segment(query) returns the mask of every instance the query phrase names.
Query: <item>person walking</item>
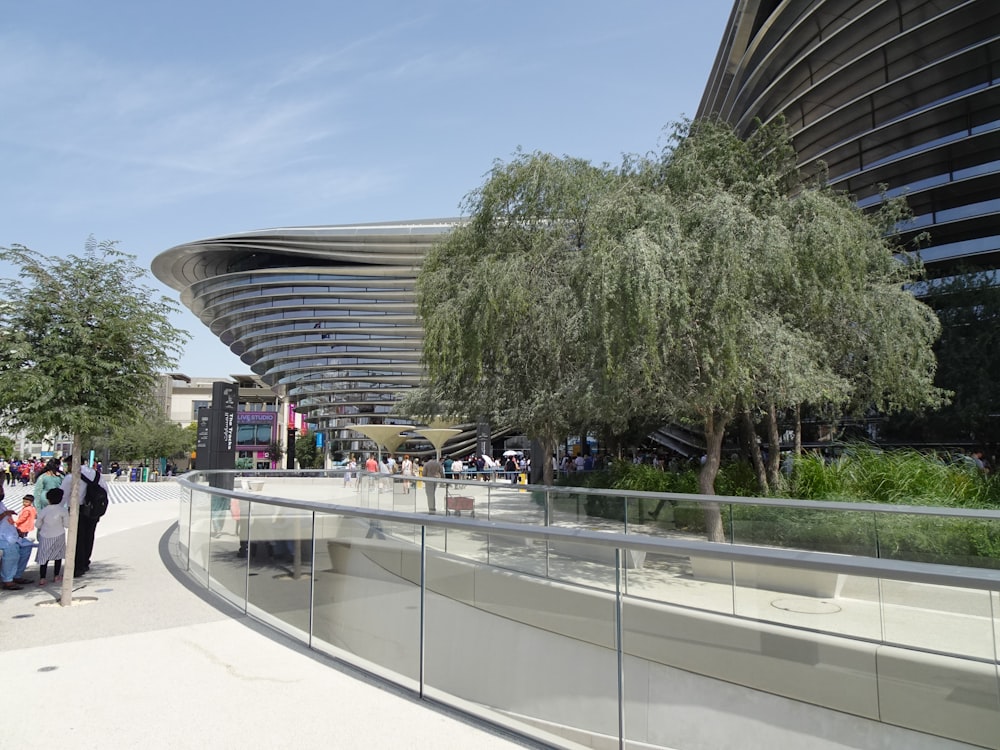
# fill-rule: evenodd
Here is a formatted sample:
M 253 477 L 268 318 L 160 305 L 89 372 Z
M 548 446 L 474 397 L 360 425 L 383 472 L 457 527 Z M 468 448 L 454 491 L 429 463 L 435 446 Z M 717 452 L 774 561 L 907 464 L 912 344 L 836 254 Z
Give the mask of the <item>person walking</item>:
M 343 480 L 344 487 L 351 487 L 353 479 L 358 467 L 356 457 L 352 454 L 350 454 Z
M 408 494 L 410 489 L 411 482 L 409 480 L 414 474 L 412 461 L 409 454 L 405 454 L 400 465 L 401 474 L 405 477 L 403 484 L 404 494 Z
M 423 477 L 426 479 L 440 479 L 444 477 L 444 473 L 442 464 L 436 457 L 432 457 L 423 466 Z M 438 483 L 434 481 L 423 481 L 427 500 L 428 511 L 431 515 L 436 513 L 436 494 Z

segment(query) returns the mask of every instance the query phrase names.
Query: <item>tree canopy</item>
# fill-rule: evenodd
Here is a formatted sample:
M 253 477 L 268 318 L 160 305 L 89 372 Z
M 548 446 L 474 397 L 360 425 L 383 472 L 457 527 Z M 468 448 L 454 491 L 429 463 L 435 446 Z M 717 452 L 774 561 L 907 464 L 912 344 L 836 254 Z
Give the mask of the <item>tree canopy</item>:
M 195 428 L 181 426 L 173 422 L 161 413 L 154 412 L 145 414 L 136 421 L 117 425 L 110 436 L 108 447 L 112 456 L 131 462 L 137 460 L 178 457 L 189 451 L 194 449 L 196 441 L 196 423 L 192 423 Z
M 483 186 L 468 196 L 469 221 L 432 250 L 418 279 L 419 311 L 424 324 L 428 390 L 443 411 L 462 411 L 522 426 L 549 450 L 556 440 L 578 425 L 603 423 L 621 430 L 655 416 L 691 423 L 704 430 L 709 447 L 699 489 L 712 494 L 725 430 L 737 414 L 818 402 L 840 409 L 875 407 L 885 410 L 939 405 L 944 394 L 933 387 L 936 317 L 903 286 L 921 275 L 921 266 L 887 239 L 885 225 L 903 218 L 899 204 L 890 204 L 884 214 L 868 217 L 845 196 L 801 181 L 784 124 L 765 127 L 744 141 L 722 122 L 702 121 L 678 125 L 662 154 L 627 158 L 619 168 L 597 167 L 576 158 L 519 153 L 508 163 L 496 163 Z
M 537 153 L 517 153 L 510 163 L 496 163 L 485 184 L 468 196 L 465 206 L 471 218 L 430 251 L 418 280 L 418 307 L 425 329 L 424 352 L 434 413 L 454 413 L 522 426 L 541 441 L 545 455 L 553 451 L 557 440 L 582 421 L 589 381 L 584 354 L 590 338 L 572 279 L 585 269 L 591 207 L 615 184 L 615 173 L 582 160 Z M 402 409 L 421 411 L 412 398 Z
M 17 278 L 5 280 L 6 301 L 0 312 L 0 410 L 9 426 L 37 435 L 62 432 L 86 439 L 97 435 L 123 422 L 137 419 L 148 404 L 159 371 L 172 367 L 188 335 L 172 326 L 169 315 L 177 309 L 171 301 L 143 283 L 148 272 L 136 264 L 135 257 L 117 250 L 116 243 L 89 241 L 83 256 L 47 257 L 18 245 L 0 250 L 0 258 L 8 268 L 17 268 Z

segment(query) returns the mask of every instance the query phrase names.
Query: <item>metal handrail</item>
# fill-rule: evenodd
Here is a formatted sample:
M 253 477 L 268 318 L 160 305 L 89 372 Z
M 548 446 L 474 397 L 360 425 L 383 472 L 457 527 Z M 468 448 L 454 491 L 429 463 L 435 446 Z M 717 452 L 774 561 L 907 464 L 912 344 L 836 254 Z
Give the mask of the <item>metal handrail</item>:
M 179 484 L 195 492 L 205 492 L 246 501 L 312 512 L 322 512 L 380 521 L 414 524 L 426 527 L 447 528 L 480 533 L 489 533 L 545 541 L 574 541 L 608 548 L 627 549 L 684 556 L 696 555 L 734 562 L 745 562 L 832 572 L 843 574 L 1000 592 L 1000 570 L 956 566 L 737 544 L 666 538 L 616 532 L 499 522 L 462 517 L 433 515 L 369 508 L 318 501 L 303 501 L 238 490 L 228 490 L 197 483 L 186 476 L 178 477 Z M 729 502 L 729 498 L 693 495 L 701 502 Z M 301 476 L 301 472 L 269 472 L 267 476 Z M 520 485 L 522 489 L 532 488 L 539 491 L 556 491 L 563 489 Z M 642 493 L 655 499 L 669 496 L 664 493 Z M 801 508 L 797 501 L 784 501 L 783 505 Z M 196 472 L 196 477 L 222 472 Z M 858 506 L 850 503 L 841 503 L 853 511 Z M 447 483 L 454 480 L 420 480 Z M 829 509 L 830 505 L 821 503 L 819 507 Z M 330 476 L 340 476 L 343 472 L 333 472 Z M 364 473 L 375 478 L 381 475 Z
M 858 512 L 873 512 L 891 514 L 1000 520 L 1000 510 L 903 505 L 882 503 L 769 498 L 721 495 L 715 496 L 687 493 L 662 492 L 525 484 L 512 485 L 478 480 L 440 479 L 413 475 L 409 480 L 457 486 L 485 486 L 496 489 L 514 488 L 531 492 L 544 492 L 567 495 L 588 495 L 629 499 L 673 500 L 703 504 L 709 503 L 777 507 L 785 507 L 800 510 L 828 510 Z M 281 470 L 210 470 L 214 474 L 231 474 L 235 476 L 290 477 L 303 477 L 303 471 Z M 305 473 L 339 478 L 343 476 L 345 470 L 309 470 Z M 358 470 L 360 476 L 403 479 L 402 475 L 388 475 Z M 191 472 L 197 474 L 210 473 L 206 471 Z

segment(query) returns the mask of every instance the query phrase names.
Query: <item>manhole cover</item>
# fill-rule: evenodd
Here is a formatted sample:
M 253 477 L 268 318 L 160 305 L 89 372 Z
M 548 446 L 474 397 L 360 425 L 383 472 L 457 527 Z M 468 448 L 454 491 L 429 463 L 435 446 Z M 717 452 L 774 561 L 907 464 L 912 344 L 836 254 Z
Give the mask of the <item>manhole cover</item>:
M 771 603 L 773 607 L 787 611 L 804 614 L 832 614 L 842 611 L 839 606 L 828 601 L 803 598 L 797 598 L 793 599 L 788 598 L 775 600 Z
M 49 672 L 54 671 L 58 669 L 58 667 L 54 666 L 46 666 L 41 668 L 40 668 L 36 671 L 41 672 Z
M 32 614 L 18 614 L 20 615 L 16 615 L 11 619 L 22 619 L 29 618 L 35 616 Z

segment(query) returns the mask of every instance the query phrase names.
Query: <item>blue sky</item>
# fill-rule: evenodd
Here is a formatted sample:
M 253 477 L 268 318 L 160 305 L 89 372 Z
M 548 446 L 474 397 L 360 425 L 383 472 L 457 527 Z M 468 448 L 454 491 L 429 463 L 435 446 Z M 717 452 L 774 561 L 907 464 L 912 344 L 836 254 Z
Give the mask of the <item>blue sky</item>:
M 37 0 L 0 3 L 0 245 L 21 244 L 48 255 L 81 254 L 88 236 L 114 240 L 147 267 L 157 254 L 177 244 L 228 233 L 267 228 L 458 216 L 463 195 L 479 185 L 495 159 L 507 159 L 518 147 L 616 164 L 623 155 L 659 149 L 668 123 L 695 115 L 733 0 L 624 0 L 614 3 L 583 0 L 371 2 L 174 0 L 170 3 Z M 250 371 L 186 309 L 174 322 L 194 336 L 177 369 L 197 377 Z M 177 294 L 150 278 L 150 284 L 177 300 Z

